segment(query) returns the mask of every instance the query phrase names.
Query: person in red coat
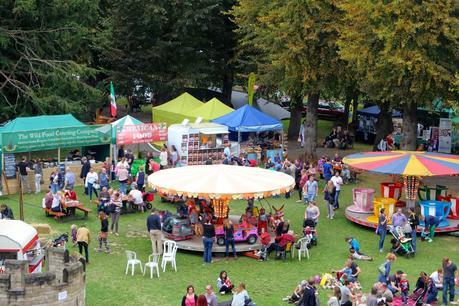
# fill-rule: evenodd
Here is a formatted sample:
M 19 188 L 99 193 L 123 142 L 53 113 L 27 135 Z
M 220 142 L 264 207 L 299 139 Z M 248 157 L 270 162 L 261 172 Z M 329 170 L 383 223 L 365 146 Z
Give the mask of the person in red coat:
M 289 230 L 288 232 L 281 235 L 275 238 L 275 243 L 271 244 L 268 249 L 268 256 L 273 250 L 280 251 L 284 251 L 288 243 L 295 243 L 295 239 L 293 230 Z

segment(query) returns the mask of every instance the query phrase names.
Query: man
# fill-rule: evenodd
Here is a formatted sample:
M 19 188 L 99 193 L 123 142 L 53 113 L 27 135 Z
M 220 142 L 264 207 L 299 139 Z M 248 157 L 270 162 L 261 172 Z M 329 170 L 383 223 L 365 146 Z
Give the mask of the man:
M 231 158 L 231 151 L 230 146 L 231 146 L 228 142 L 225 146 L 224 150 L 223 154 L 224 152 L 225 159 L 229 165 Z
M 0 219 L 8 219 L 13 220 L 14 218 L 13 212 L 12 212 L 11 208 L 10 208 L 6 205 L 5 204 L 1 204 L 0 207 Z
M 454 302 L 455 290 L 455 278 L 457 270 L 457 266 L 447 257 L 443 259 L 443 305 L 447 305 L 448 303 L 448 290 L 449 292 L 449 302 L 452 304 L 457 304 Z
M 349 281 L 346 280 L 342 286 L 340 286 L 341 296 L 340 305 L 345 306 L 352 306 L 352 299 L 354 299 L 354 295 L 351 293 L 351 289 L 352 285 Z
M 209 306 L 218 306 L 218 301 L 216 296 L 213 290 L 213 289 L 212 285 L 207 285 L 205 289 L 205 295 L 208 305 Z
M 370 293 L 367 297 L 367 300 L 366 305 L 369 306 L 377 306 L 378 304 L 378 300 L 377 296 L 378 290 L 377 285 L 373 285 L 373 286 Z
M 132 152 L 132 150 L 128 149 L 126 154 L 125 155 L 126 160 L 129 165 L 129 169 L 132 169 L 132 165 L 134 161 L 134 156 Z
M 389 283 L 388 288 L 393 294 L 394 295 L 401 292 L 400 284 L 401 278 L 403 274 L 403 271 L 398 270 L 395 274 L 390 276 L 389 279 Z
M 85 227 L 87 226 L 83 225 L 78 228 L 77 233 L 77 242 L 79 250 L 79 252 L 82 256 L 82 253 L 84 248 L 86 264 L 89 264 L 89 259 L 88 246 L 90 242 L 90 231 Z
M 425 233 L 427 242 L 432 242 L 435 232 L 436 226 L 437 228 L 440 222 L 439 219 L 435 216 L 434 216 L 429 215 L 424 218 L 425 224 Z
M 75 181 L 75 173 L 71 171 L 70 167 L 67 167 L 66 170 L 64 180 L 65 189 L 72 190 L 74 189 Z
M 335 188 L 334 207 L 336 209 L 340 208 L 339 207 L 339 196 L 341 187 L 343 184 L 343 180 L 341 176 L 340 175 L 339 171 L 336 171 L 334 176 L 330 179 L 333 183 Z M 324 171 L 325 173 L 325 168 Z
M 150 235 L 151 240 L 152 244 L 152 251 L 154 255 L 161 255 L 163 251 L 162 246 L 162 239 L 161 222 L 160 217 L 158 212 L 154 207 L 151 211 L 151 215 L 147 218 L 147 229 Z
M 31 170 L 27 161 L 27 159 L 24 155 L 21 160 L 16 166 L 17 171 L 19 172 L 20 182 L 24 192 L 29 193 L 31 193 L 31 190 L 28 178 L 28 174 Z
M 403 227 L 408 221 L 406 217 L 402 212 L 402 208 L 398 208 L 395 214 L 393 215 L 392 220 L 392 224 L 395 228 L 399 227 Z
M 145 166 L 145 172 L 147 176 L 153 173 L 153 171 L 154 170 L 150 169 L 150 160 L 154 159 L 153 158 L 153 156 L 152 152 L 147 152 L 147 154 Z M 166 155 L 167 153 L 167 147 L 166 149 Z M 163 148 L 164 150 L 164 147 Z
M 167 168 L 168 162 L 168 153 L 166 148 L 164 146 L 161 150 L 160 157 L 160 169 L 164 169 Z
M 90 162 L 88 161 L 86 157 L 83 157 L 81 161 L 82 162 L 82 166 L 80 174 L 80 178 L 82 179 L 84 183 L 86 182 L 86 177 L 89 172 L 91 168 Z M 88 195 L 88 188 L 85 184 L 85 189 L 84 194 L 87 195 Z
M 332 169 L 333 167 L 328 157 L 326 157 L 325 162 L 323 165 L 323 176 L 325 180 L 325 182 L 327 182 L 331 179 L 332 175 Z
M 141 191 L 137 189 L 137 186 L 134 182 L 131 186 L 132 189 L 131 190 L 128 195 L 128 201 L 130 202 L 137 207 L 138 207 L 139 210 L 143 212 L 144 210 L 144 206 L 143 195 Z

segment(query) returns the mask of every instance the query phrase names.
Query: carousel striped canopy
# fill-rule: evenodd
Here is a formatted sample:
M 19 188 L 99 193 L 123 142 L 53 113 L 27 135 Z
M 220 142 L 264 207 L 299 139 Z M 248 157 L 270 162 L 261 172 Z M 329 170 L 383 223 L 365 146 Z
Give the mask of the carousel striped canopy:
M 366 152 L 349 155 L 343 158 L 343 162 L 353 168 L 379 173 L 390 174 L 395 174 L 409 176 L 428 176 L 455 175 L 459 174 L 459 156 L 455 155 L 430 152 L 404 151 L 385 151 L 383 152 Z

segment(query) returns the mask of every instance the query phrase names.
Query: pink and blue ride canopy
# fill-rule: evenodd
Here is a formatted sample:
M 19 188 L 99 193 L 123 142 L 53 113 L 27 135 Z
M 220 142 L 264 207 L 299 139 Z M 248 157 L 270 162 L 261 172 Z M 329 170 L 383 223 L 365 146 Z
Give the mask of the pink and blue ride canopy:
M 386 151 L 384 152 L 366 152 L 353 154 L 344 157 L 343 161 L 351 167 L 377 173 L 405 175 L 406 176 L 430 176 L 453 175 L 459 174 L 459 156 L 455 155 L 445 154 L 430 152 L 404 151 Z

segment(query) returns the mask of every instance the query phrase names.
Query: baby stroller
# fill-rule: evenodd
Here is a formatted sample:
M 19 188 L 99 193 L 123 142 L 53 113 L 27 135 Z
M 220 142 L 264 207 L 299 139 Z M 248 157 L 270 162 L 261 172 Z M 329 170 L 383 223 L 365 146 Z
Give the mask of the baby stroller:
M 406 230 L 404 228 L 400 227 L 395 227 L 391 226 L 389 227 L 389 231 L 391 234 L 395 238 L 391 239 L 393 253 L 400 255 L 404 255 L 407 257 L 416 255 L 415 254 L 415 252 L 412 247 L 411 242 L 412 239 L 410 238 L 405 237 Z
M 305 237 L 309 237 L 311 242 L 308 247 L 312 245 L 316 246 L 317 245 L 317 241 L 318 233 L 317 235 L 316 225 L 314 221 L 310 219 L 306 219 L 303 223 L 303 233 Z

